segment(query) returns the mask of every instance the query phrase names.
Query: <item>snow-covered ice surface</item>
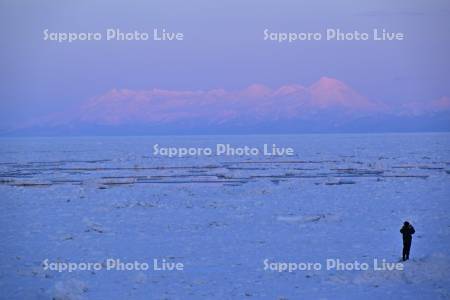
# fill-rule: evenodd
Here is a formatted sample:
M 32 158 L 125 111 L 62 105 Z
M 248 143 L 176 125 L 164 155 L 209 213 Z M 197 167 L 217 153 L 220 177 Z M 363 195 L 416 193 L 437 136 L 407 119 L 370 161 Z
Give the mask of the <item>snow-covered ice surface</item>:
M 373 134 L 365 135 L 229 136 L 50 138 L 0 139 L 0 299 L 310 299 L 449 299 L 450 292 L 450 134 Z M 410 220 L 416 229 L 411 252 L 411 260 L 405 263 L 405 271 L 314 271 L 280 272 L 264 270 L 264 259 L 274 262 L 325 262 L 328 258 L 372 263 L 374 258 L 398 263 L 402 246 L 399 230 L 404 220 Z M 296 157 L 214 157 L 168 158 L 151 156 L 154 143 L 166 146 L 214 147 L 217 142 L 261 147 L 265 143 L 295 148 Z M 185 263 L 185 271 L 94 271 L 58 272 L 43 269 L 42 262 L 47 258 L 53 262 L 101 262 L 108 258 L 151 263 L 154 258 Z

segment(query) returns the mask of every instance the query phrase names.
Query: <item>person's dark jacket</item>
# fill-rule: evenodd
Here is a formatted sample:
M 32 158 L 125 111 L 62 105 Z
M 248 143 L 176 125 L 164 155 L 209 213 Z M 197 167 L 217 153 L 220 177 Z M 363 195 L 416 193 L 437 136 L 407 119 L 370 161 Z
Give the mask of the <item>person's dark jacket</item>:
M 404 241 L 405 240 L 411 240 L 412 238 L 412 236 L 415 232 L 415 230 L 413 226 L 409 224 L 408 225 L 404 225 L 400 230 L 401 234 L 402 233 Z

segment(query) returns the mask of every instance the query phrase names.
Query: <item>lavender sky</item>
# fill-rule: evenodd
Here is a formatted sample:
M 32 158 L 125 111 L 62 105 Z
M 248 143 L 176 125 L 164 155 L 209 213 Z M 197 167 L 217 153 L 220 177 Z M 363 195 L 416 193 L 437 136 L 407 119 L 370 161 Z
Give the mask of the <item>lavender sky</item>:
M 144 1 L 140 2 L 78 1 L 0 1 L 1 38 L 0 128 L 7 128 L 50 113 L 66 110 L 90 98 L 105 94 L 113 89 L 148 90 L 155 88 L 169 90 L 209 90 L 221 88 L 228 90 L 241 90 L 252 84 L 258 83 L 274 89 L 291 84 L 311 85 L 324 76 L 344 82 L 368 98 L 388 104 L 415 101 L 431 101 L 450 94 L 450 5 L 447 1 L 222 1 Z M 116 27 L 125 30 L 151 31 L 155 28 L 184 32 L 185 40 L 181 42 L 156 43 L 151 41 L 143 42 L 84 42 L 65 44 L 43 41 L 43 30 L 66 32 L 94 32 Z M 266 27 L 273 31 L 297 32 L 302 31 L 322 31 L 328 28 L 340 28 L 346 31 L 370 31 L 375 27 L 406 33 L 406 40 L 393 42 L 337 42 L 331 41 L 280 43 L 263 41 L 263 31 Z

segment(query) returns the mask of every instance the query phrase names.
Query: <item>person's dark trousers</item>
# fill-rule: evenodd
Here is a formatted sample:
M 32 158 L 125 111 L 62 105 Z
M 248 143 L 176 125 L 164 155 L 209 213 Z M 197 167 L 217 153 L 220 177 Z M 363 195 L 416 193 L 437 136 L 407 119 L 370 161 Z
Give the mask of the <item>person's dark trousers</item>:
M 403 259 L 404 261 L 409 259 L 409 255 L 411 246 L 411 243 L 412 239 L 403 239 Z

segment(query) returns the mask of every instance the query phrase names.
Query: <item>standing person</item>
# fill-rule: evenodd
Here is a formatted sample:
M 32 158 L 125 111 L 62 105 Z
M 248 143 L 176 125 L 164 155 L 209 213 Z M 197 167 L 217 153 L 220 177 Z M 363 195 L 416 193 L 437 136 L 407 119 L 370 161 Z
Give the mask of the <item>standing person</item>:
M 408 260 L 411 246 L 412 239 L 412 235 L 416 232 L 414 228 L 409 222 L 405 221 L 402 228 L 400 229 L 400 233 L 402 233 L 403 239 L 403 253 L 402 257 L 403 261 Z

